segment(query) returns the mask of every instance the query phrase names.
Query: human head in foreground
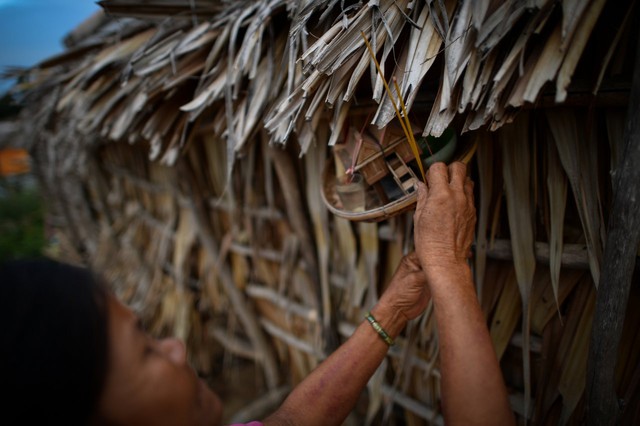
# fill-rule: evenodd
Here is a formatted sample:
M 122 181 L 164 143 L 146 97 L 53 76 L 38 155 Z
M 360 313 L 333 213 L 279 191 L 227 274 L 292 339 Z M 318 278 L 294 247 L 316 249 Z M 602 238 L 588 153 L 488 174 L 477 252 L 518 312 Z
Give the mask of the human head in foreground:
M 0 267 L 0 322 L 2 329 L 0 360 L 0 375 L 7 391 L 0 401 L 2 424 L 46 424 L 62 421 L 67 425 L 102 424 L 143 425 L 215 425 L 221 421 L 221 402 L 197 376 L 187 363 L 184 344 L 176 339 L 153 340 L 143 330 L 137 317 L 106 290 L 97 277 L 88 270 L 48 260 L 30 260 L 7 263 Z

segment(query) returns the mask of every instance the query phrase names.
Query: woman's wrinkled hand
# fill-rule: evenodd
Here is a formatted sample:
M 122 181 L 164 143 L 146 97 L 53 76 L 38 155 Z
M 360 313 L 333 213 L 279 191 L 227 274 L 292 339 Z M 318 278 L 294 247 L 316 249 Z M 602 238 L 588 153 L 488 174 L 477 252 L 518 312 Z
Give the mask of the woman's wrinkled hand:
M 476 220 L 473 192 L 473 183 L 466 175 L 466 167 L 463 163 L 455 162 L 447 167 L 444 163 L 437 163 L 431 166 L 427 174 L 427 186 L 419 181 L 417 206 L 414 216 L 414 241 L 418 258 L 429 282 L 437 275 L 455 273 L 459 270 L 461 265 L 466 265 L 473 240 Z
M 425 276 L 415 251 L 403 257 L 380 301 L 380 304 L 384 304 L 405 322 L 413 319 L 419 316 L 426 308 L 430 298 Z

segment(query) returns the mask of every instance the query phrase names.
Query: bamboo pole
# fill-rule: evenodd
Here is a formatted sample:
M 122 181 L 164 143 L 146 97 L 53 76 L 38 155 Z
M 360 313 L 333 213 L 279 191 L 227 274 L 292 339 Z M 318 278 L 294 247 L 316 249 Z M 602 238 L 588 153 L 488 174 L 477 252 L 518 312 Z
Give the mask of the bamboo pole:
M 620 166 L 613 174 L 613 201 L 610 215 L 601 276 L 591 337 L 587 373 L 586 399 L 589 425 L 607 425 L 616 423 L 623 411 L 615 390 L 615 372 L 618 356 L 618 351 L 638 248 L 640 241 L 640 163 L 640 43 L 636 42 L 636 50 L 635 69 L 627 115 L 627 123 L 624 135 L 624 152 Z

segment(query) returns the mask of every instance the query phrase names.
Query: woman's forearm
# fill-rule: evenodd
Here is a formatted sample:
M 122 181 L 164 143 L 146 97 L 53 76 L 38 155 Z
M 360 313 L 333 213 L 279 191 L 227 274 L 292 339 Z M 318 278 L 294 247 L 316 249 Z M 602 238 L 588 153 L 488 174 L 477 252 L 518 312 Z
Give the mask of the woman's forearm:
M 465 264 L 454 274 L 442 274 L 431 283 L 431 288 L 439 336 L 441 367 L 442 404 L 445 423 L 449 425 L 512 425 L 514 421 L 502 375 L 489 333 L 473 287 L 470 270 Z
M 277 411 L 263 422 L 267 425 L 340 425 L 354 407 L 363 389 L 386 355 L 388 346 L 367 321 L 363 320 L 357 328 L 353 335 L 296 387 Z M 399 333 L 407 322 L 395 315 L 393 311 L 382 306 L 376 306 L 372 311 L 373 316 L 394 339 Z

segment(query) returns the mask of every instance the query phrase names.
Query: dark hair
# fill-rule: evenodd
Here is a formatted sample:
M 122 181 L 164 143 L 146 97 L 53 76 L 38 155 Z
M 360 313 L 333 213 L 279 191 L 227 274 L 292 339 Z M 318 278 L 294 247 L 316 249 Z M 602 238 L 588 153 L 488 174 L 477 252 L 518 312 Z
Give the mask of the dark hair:
M 107 292 L 100 282 L 89 270 L 49 260 L 24 260 L 8 262 L 0 266 L 0 382 L 5 390 L 0 401 L 2 424 L 46 424 L 55 423 L 69 425 L 88 424 L 95 411 L 105 379 L 107 366 Z

